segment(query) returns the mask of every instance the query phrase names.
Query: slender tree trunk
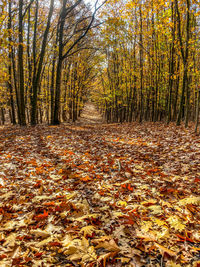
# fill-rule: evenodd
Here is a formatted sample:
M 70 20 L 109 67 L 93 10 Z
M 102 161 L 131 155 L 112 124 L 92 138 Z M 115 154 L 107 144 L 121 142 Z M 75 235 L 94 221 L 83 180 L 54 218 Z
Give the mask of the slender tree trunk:
M 140 18 L 140 111 L 139 122 L 141 123 L 143 119 L 143 29 L 142 12 L 142 8 L 140 3 L 140 10 L 139 8 Z
M 51 101 L 51 124 L 53 124 L 54 108 L 54 91 L 55 75 L 55 71 L 56 55 L 56 51 L 54 51 L 54 53 L 52 65 L 51 81 L 50 89 Z
M 15 53 L 13 47 L 12 48 L 11 52 L 12 56 L 12 69 L 13 77 L 13 81 L 15 92 L 16 101 L 17 107 L 17 116 L 18 122 L 21 126 L 21 121 L 20 106 L 19 95 L 18 88 L 19 90 L 18 85 L 18 81 L 17 83 L 18 79 L 16 70 Z
M 167 119 L 167 123 L 168 125 L 171 120 L 172 113 L 171 109 L 172 101 L 172 94 L 174 74 L 174 54 L 175 50 L 174 46 L 175 36 L 175 22 L 176 24 L 174 17 L 174 4 L 172 1 L 171 6 L 171 10 L 172 14 L 171 18 L 173 23 L 172 34 L 172 43 L 170 47 L 170 53 L 169 70 L 169 86 L 168 93 L 169 91 L 168 100 L 168 106 Z
M 3 126 L 5 123 L 5 119 L 4 108 L 1 108 L 1 120 Z
M 60 17 L 60 25 L 58 35 L 58 49 L 59 49 L 58 53 L 58 57 L 56 75 L 55 94 L 54 113 L 53 123 L 54 125 L 58 125 L 60 123 L 59 119 L 60 105 L 61 84 L 62 71 L 63 55 L 63 34 L 65 22 L 66 12 L 66 0 L 63 0 L 62 9 Z
M 47 23 L 44 34 L 42 44 L 39 60 L 37 70 L 35 68 L 32 84 L 32 91 L 33 93 L 31 101 L 31 124 L 34 125 L 37 123 L 36 119 L 37 107 L 38 89 L 41 77 L 42 69 L 45 55 L 47 42 L 48 38 L 49 31 L 50 27 L 51 19 L 53 14 L 54 4 L 54 0 L 51 0 L 50 6 Z M 36 49 L 35 47 L 34 51 Z M 36 27 L 35 28 L 36 30 Z
M 19 92 L 20 98 L 19 96 L 20 104 L 20 124 L 23 126 L 27 125 L 26 124 L 25 106 L 24 95 L 24 71 L 23 52 L 23 0 L 19 0 L 19 12 L 18 17 L 19 27 L 18 40 L 19 38 L 18 53 L 18 62 L 19 80 Z
M 9 46 L 9 53 L 8 57 L 9 59 L 8 68 L 9 78 L 8 85 L 10 94 L 10 98 L 11 114 L 11 122 L 14 124 L 16 124 L 15 111 L 13 95 L 12 77 L 12 44 L 11 46 L 12 38 L 11 32 L 12 28 L 12 3 L 10 0 L 8 4 L 9 10 L 8 28 L 9 38 L 8 36 Z
M 190 26 L 190 0 L 186 0 L 187 5 L 186 14 L 187 19 L 186 26 L 186 32 L 185 51 L 184 49 L 182 37 L 181 28 L 181 21 L 180 14 L 178 6 L 178 0 L 175 0 L 175 5 L 177 16 L 178 35 L 180 46 L 181 53 L 183 61 L 184 70 L 183 77 L 183 82 L 181 95 L 179 112 L 177 120 L 177 125 L 178 127 L 181 123 L 181 121 L 183 113 L 183 106 L 184 104 L 185 90 L 188 95 L 188 87 L 187 89 L 188 83 L 188 76 L 187 78 L 188 72 L 188 62 L 189 46 L 189 42 L 190 34 L 189 36 Z M 188 115 L 186 113 L 186 119 Z M 188 124 L 184 125 L 187 126 L 187 125 Z
M 197 98 L 196 111 L 195 126 L 195 132 L 197 133 L 199 122 L 199 108 L 200 94 L 200 88 L 197 93 L 198 94 Z

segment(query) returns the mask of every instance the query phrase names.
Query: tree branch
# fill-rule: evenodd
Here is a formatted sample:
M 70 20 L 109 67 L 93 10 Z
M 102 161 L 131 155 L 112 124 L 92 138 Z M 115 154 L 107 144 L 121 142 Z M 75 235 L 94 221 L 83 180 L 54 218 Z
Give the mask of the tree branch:
M 107 1 L 107 0 L 104 1 L 101 5 L 97 7 L 98 1 L 99 0 L 96 0 L 95 7 L 95 9 L 92 16 L 91 20 L 86 29 L 84 33 L 78 37 L 67 51 L 63 56 L 63 60 L 64 59 L 68 56 L 69 53 L 76 45 L 77 44 L 81 41 L 80 40 L 84 38 L 90 29 L 95 19 L 95 16 L 97 12 Z

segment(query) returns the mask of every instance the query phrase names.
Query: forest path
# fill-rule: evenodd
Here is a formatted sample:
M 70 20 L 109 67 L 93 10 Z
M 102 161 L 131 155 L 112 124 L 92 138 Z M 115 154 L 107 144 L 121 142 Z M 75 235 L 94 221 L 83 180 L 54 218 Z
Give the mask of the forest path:
M 95 106 L 92 102 L 87 102 L 84 107 L 80 117 L 77 122 L 78 123 L 86 125 L 87 124 L 99 124 L 103 122 L 103 120 L 102 116 Z

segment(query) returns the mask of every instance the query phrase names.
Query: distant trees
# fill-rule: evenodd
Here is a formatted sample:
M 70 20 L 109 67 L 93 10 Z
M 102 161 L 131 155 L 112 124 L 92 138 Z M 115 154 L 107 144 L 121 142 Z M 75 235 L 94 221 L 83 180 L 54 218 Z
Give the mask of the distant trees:
M 200 31 L 199 25 L 200 21 L 199 3 L 194 0 L 187 0 L 163 1 L 165 0 L 125 1 L 120 0 L 114 1 L 110 0 L 102 12 L 102 16 L 106 22 L 102 28 L 102 32 L 101 47 L 104 47 L 105 54 L 99 79 L 101 85 L 96 92 L 94 98 L 98 100 L 99 107 L 104 110 L 105 117 L 108 122 L 119 122 L 136 120 L 140 121 L 145 120 L 155 121 L 162 120 L 167 122 L 176 121 L 178 126 L 184 119 L 186 128 L 189 120 L 198 120 L 197 112 L 198 110 L 198 85 L 200 82 L 200 59 L 199 55 L 200 43 L 199 35 Z

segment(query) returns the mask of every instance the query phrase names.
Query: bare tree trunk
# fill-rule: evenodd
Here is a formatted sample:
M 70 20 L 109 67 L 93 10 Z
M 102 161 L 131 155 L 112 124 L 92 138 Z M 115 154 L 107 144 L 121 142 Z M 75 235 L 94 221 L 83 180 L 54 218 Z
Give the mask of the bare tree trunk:
M 34 125 L 37 123 L 36 120 L 37 107 L 38 89 L 41 77 L 42 70 L 44 58 L 46 50 L 47 41 L 50 27 L 51 19 L 53 14 L 54 4 L 54 0 L 51 0 L 50 6 L 47 23 L 44 34 L 39 59 L 37 70 L 35 68 L 34 72 L 32 84 L 32 89 L 33 95 L 31 101 L 31 124 Z M 35 25 L 35 32 L 37 29 L 37 25 Z M 35 51 L 36 47 L 35 48 L 33 51 Z M 33 56 L 36 57 L 36 55 Z
M 197 98 L 196 111 L 196 115 L 195 122 L 196 120 L 195 127 L 195 132 L 197 133 L 199 122 L 199 108 L 200 94 L 200 88 L 197 93 L 198 94 Z
M 10 94 L 10 98 L 11 114 L 11 122 L 14 124 L 16 124 L 15 111 L 13 95 L 12 77 L 12 44 L 11 46 L 12 38 L 11 34 L 12 22 L 12 4 L 10 0 L 8 4 L 9 11 L 8 28 L 9 38 L 8 36 L 9 46 L 9 56 L 8 54 L 9 62 L 8 68 L 9 78 L 8 85 Z
M 183 77 L 183 82 L 181 95 L 179 112 L 177 120 L 177 126 L 181 124 L 181 121 L 183 113 L 183 108 L 185 92 L 185 90 L 188 98 L 188 96 L 188 71 L 188 60 L 189 50 L 189 46 L 190 32 L 189 34 L 190 26 L 190 0 L 186 0 L 187 4 L 187 9 L 186 14 L 187 18 L 186 27 L 186 34 L 185 51 L 184 49 L 182 37 L 181 28 L 181 21 L 180 14 L 178 6 L 178 0 L 175 0 L 175 6 L 177 15 L 178 35 L 180 46 L 181 53 L 183 61 L 184 70 Z M 188 118 L 188 114 L 186 114 L 186 121 L 185 126 L 187 127 Z M 189 101 L 188 99 L 186 100 Z
M 140 45 L 141 43 L 140 48 L 140 113 L 139 122 L 141 123 L 143 119 L 143 35 L 142 37 L 143 31 L 143 25 L 142 16 L 142 12 L 141 3 L 140 5 L 140 11 L 139 9 L 140 15 Z
M 20 104 L 20 124 L 23 126 L 27 125 L 26 124 L 25 106 L 24 95 L 24 71 L 23 52 L 23 0 L 19 0 L 19 13 L 18 17 L 19 27 L 18 40 L 19 38 L 18 53 L 18 62 L 19 80 L 19 92 L 20 98 L 19 96 Z
M 172 94 L 174 74 L 174 54 L 175 50 L 174 46 L 175 36 L 175 24 L 176 24 L 174 16 L 174 4 L 172 1 L 171 6 L 171 8 L 172 16 L 171 16 L 173 24 L 172 33 L 172 43 L 170 49 L 170 54 L 169 71 L 169 86 L 168 93 L 169 91 L 168 100 L 168 106 L 167 119 L 167 123 L 168 125 L 171 120 L 172 113 L 171 109 L 172 103 Z

